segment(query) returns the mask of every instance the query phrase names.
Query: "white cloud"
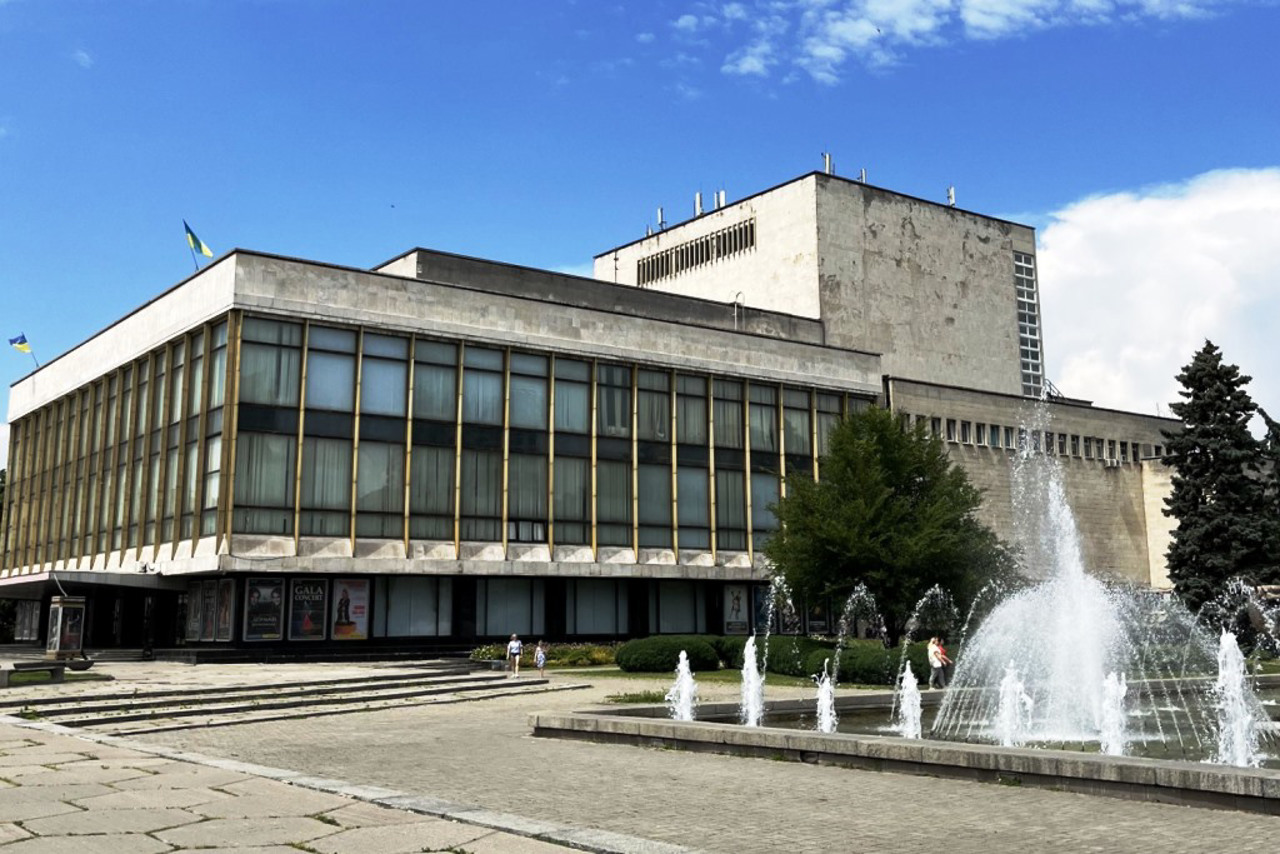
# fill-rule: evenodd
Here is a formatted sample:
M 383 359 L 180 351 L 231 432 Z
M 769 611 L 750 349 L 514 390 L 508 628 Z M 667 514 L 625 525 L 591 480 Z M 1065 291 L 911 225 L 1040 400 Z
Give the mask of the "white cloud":
M 636 41 L 642 44 L 647 44 L 652 43 L 655 39 L 655 34 L 650 32 L 643 32 L 636 35 Z
M 95 58 L 88 52 L 82 49 L 77 49 L 72 54 L 72 60 L 82 68 L 87 69 L 92 67 L 95 63 Z
M 1144 20 L 1195 19 L 1235 4 L 1255 3 L 1261 0 L 754 0 L 750 2 L 732 2 L 719 7 L 718 16 L 684 14 L 672 24 L 682 34 L 732 33 L 737 41 L 728 43 L 722 71 L 730 74 L 767 76 L 776 66 L 785 69 L 801 68 L 821 83 L 837 83 L 850 61 L 872 69 L 899 63 L 906 52 L 964 41 L 1020 37 L 1039 30 L 1056 27 L 1113 24 L 1133 25 Z
M 699 25 L 699 20 L 696 15 L 688 14 L 684 14 L 673 22 L 672 26 L 679 31 L 687 33 L 692 33 L 696 31 Z
M 1253 378 L 1248 389 L 1255 402 L 1280 417 L 1280 375 L 1275 369 L 1280 351 L 1273 328 L 1280 309 L 1280 175 L 1280 168 L 1213 171 L 1177 184 L 1087 198 L 1054 213 L 1040 236 L 1038 255 L 1048 376 L 1066 395 L 1091 399 L 1100 406 L 1169 415 L 1168 404 L 1179 400 L 1176 376 L 1208 338 L 1223 351 L 1223 359 Z

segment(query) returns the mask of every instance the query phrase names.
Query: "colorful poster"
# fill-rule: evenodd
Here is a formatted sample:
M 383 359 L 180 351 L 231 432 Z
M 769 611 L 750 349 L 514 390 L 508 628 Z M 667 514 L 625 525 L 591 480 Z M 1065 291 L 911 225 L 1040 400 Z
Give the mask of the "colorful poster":
M 308 641 L 324 640 L 326 636 L 327 596 L 327 580 L 292 579 L 291 583 L 290 604 L 289 639 Z
M 246 601 L 244 621 L 244 641 L 254 641 L 279 640 L 283 637 L 283 580 L 272 578 L 251 578 L 246 580 Z
M 334 584 L 333 627 L 332 635 L 334 640 L 367 640 L 370 596 L 370 581 L 366 579 L 336 579 Z
M 748 589 L 746 585 L 732 584 L 724 586 L 724 633 L 745 635 L 749 632 L 748 607 Z
M 186 614 L 185 637 L 186 641 L 199 641 L 202 618 L 203 587 L 201 581 L 193 581 L 188 584 L 186 600 Z
M 218 605 L 216 628 L 216 641 L 232 641 L 233 614 L 235 593 L 234 588 L 234 580 L 230 578 L 218 579 L 217 601 Z
M 209 579 L 202 582 L 203 601 L 202 605 L 200 641 L 214 641 L 216 634 L 217 608 L 217 597 L 218 583 L 216 579 Z

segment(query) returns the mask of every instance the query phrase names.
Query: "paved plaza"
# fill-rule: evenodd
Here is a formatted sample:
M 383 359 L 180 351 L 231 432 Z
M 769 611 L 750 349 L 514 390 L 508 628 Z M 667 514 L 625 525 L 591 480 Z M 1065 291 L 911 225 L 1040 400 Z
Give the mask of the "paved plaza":
M 434 850 L 535 852 L 566 850 L 534 836 L 589 850 L 629 852 L 902 852 L 1085 851 L 1164 852 L 1273 851 L 1280 838 L 1280 818 L 1153 804 L 1044 790 L 665 750 L 532 738 L 527 721 L 529 711 L 583 709 L 613 693 L 663 687 L 663 680 L 603 679 L 580 673 L 552 674 L 555 681 L 592 684 L 589 689 L 151 734 L 144 738 L 99 742 L 5 723 L 0 732 L 0 778 L 14 785 L 0 790 L 0 838 L 6 851 L 173 851 L 221 846 L 234 851 L 417 852 Z M 274 666 L 109 665 L 118 689 L 133 680 L 208 683 L 247 677 L 279 678 Z M 731 699 L 736 686 L 703 684 L 704 699 Z M 299 671 L 333 673 L 333 666 L 288 665 Z M 209 758 L 190 763 L 173 757 L 188 751 Z M 406 805 L 410 810 L 390 810 L 368 801 Z M 66 847 L 70 833 L 94 833 Z M 55 685 L 10 690 L 51 692 Z M 788 689 L 775 695 L 802 696 L 805 689 Z

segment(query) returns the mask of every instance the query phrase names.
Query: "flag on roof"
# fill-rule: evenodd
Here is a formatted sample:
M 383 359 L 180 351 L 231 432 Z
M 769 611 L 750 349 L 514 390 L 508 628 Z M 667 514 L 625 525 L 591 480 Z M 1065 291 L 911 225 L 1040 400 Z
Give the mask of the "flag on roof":
M 184 219 L 184 226 L 188 243 L 192 250 L 198 252 L 206 257 L 212 257 L 213 253 L 206 244 L 201 241 L 194 233 Z
M 19 336 L 9 339 L 9 343 L 17 350 L 24 353 L 31 353 L 31 348 L 24 334 L 20 334 Z

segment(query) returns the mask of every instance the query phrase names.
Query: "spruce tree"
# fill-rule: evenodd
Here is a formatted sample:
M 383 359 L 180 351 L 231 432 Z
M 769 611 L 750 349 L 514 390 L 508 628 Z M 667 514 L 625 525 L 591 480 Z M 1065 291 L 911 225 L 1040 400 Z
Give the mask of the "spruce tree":
M 1227 580 L 1237 576 L 1255 584 L 1270 576 L 1269 533 L 1272 524 L 1264 510 L 1264 488 L 1258 474 L 1261 446 L 1249 431 L 1249 422 L 1257 409 L 1245 388 L 1250 379 L 1232 365 L 1223 363 L 1220 350 L 1209 340 L 1177 377 L 1184 389 L 1178 393 L 1185 399 L 1170 406 L 1183 423 L 1181 431 L 1164 431 L 1167 451 L 1163 461 L 1173 467 L 1172 488 L 1164 513 L 1178 520 L 1167 555 L 1169 576 L 1177 593 L 1194 612 L 1225 589 Z

